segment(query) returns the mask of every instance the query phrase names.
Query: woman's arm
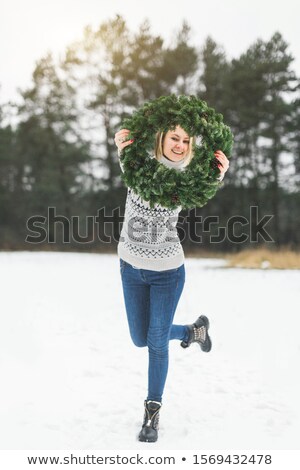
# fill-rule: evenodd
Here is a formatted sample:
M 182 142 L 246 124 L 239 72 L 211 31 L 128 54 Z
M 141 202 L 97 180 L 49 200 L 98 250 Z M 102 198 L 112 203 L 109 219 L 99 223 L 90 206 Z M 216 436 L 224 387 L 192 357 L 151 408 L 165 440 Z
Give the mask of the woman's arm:
M 118 156 L 120 157 L 122 150 L 127 146 L 131 144 L 135 140 L 128 140 L 128 136 L 130 132 L 128 129 L 122 129 L 116 133 L 115 136 L 114 141 L 118 149 Z M 120 166 L 122 172 L 124 172 L 123 164 L 122 163 L 119 158 L 119 162 Z

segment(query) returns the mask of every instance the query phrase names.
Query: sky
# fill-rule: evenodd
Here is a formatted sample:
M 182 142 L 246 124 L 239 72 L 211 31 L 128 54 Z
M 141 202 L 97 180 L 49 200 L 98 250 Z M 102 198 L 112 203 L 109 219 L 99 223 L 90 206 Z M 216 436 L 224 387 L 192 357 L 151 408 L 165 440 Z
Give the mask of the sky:
M 32 72 L 36 62 L 50 50 L 57 58 L 70 43 L 81 38 L 84 27 L 88 25 L 95 27 L 118 14 L 124 17 L 130 29 L 135 31 L 145 19 L 149 19 L 153 33 L 158 34 L 170 42 L 185 19 L 192 28 L 191 43 L 201 46 L 209 34 L 216 42 L 223 45 L 229 59 L 237 57 L 259 38 L 267 41 L 277 29 L 290 46 L 289 50 L 295 59 L 293 69 L 300 75 L 300 45 L 299 30 L 300 2 L 296 0 L 183 0 L 153 0 L 149 1 L 133 0 L 0 0 L 0 102 L 16 100 L 18 96 L 17 89 L 29 87 Z

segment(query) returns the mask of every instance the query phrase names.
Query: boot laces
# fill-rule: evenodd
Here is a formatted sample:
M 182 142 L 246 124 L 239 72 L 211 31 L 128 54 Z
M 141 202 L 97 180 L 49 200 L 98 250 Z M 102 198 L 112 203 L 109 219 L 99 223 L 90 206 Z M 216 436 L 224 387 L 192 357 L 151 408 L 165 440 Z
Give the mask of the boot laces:
M 206 338 L 206 327 L 204 326 L 200 326 L 202 327 L 195 327 L 193 328 L 194 338 L 195 341 L 199 341 L 202 343 L 204 343 Z
M 148 401 L 145 405 L 145 427 L 149 427 L 153 426 L 156 430 L 158 428 L 159 422 L 159 413 L 161 405 L 161 403 L 153 401 Z M 146 405 L 149 405 L 150 403 L 154 403 L 159 405 L 159 407 L 154 409 L 152 409 Z

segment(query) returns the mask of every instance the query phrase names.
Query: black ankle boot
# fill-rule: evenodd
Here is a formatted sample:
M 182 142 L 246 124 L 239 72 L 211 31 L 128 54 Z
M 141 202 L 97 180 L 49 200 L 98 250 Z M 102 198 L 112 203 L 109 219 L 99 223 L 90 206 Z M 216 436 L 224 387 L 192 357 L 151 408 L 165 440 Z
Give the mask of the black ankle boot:
M 144 403 L 145 408 L 144 419 L 143 423 L 142 428 L 139 434 L 139 441 L 146 442 L 156 442 L 158 437 L 159 417 L 159 412 L 162 405 L 160 402 L 153 401 L 149 400 L 145 400 Z
M 202 315 L 196 321 L 196 322 L 191 325 L 187 325 L 189 332 L 189 336 L 187 341 L 182 341 L 181 344 L 182 347 L 185 348 L 189 347 L 191 343 L 195 342 L 199 344 L 203 352 L 207 352 L 211 351 L 212 343 L 208 333 L 209 325 L 209 321 L 206 316 Z

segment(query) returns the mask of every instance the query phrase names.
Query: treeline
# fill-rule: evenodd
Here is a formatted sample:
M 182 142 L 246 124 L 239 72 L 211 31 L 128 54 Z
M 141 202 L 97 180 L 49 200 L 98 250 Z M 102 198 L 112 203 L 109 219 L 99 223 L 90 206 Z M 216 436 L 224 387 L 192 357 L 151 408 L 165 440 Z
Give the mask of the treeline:
M 82 39 L 67 48 L 63 57 L 55 61 L 50 54 L 38 61 L 32 75 L 32 86 L 20 92 L 20 103 L 3 103 L 0 110 L 0 249 L 62 248 L 104 250 L 115 249 L 122 221 L 126 192 L 120 178 L 120 171 L 113 137 L 123 118 L 146 101 L 169 93 L 197 95 L 222 114 L 236 136 L 230 168 L 225 178 L 223 188 L 204 208 L 181 213 L 179 228 L 185 249 L 238 250 L 252 244 L 270 242 L 270 246 L 288 245 L 293 248 L 300 247 L 299 214 L 300 194 L 299 79 L 293 69 L 293 58 L 283 37 L 278 31 L 267 41 L 258 40 L 237 58 L 229 61 L 222 46 L 209 37 L 198 47 L 192 45 L 189 25 L 184 22 L 170 43 L 161 37 L 153 34 L 149 22 L 144 22 L 136 33 L 129 30 L 123 18 L 118 16 L 98 26 L 98 30 L 85 29 Z

